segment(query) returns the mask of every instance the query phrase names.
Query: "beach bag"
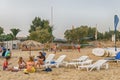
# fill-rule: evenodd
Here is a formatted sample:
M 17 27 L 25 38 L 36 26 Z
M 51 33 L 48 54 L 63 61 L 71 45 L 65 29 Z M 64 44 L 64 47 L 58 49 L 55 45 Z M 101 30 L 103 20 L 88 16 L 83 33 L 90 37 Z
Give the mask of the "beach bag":
M 52 71 L 52 69 L 48 67 L 49 68 L 47 68 L 43 71 L 50 72 Z

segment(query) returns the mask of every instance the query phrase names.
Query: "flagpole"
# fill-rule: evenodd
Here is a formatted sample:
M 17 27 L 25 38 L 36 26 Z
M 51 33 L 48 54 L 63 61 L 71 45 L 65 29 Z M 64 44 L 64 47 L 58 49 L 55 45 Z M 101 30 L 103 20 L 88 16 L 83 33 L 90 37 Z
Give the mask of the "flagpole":
M 96 29 L 95 34 L 95 38 L 97 46 L 98 47 L 97 35 L 97 23 L 96 25 Z
M 50 25 L 53 30 L 53 6 L 51 6 L 51 18 Z M 51 41 L 52 46 L 51 44 L 50 47 L 51 49 L 53 46 L 53 42 L 54 38 L 53 35 L 53 31 L 52 29 L 51 36 L 52 34 Z
M 51 8 L 51 26 L 53 29 L 53 5 Z M 53 45 L 53 40 L 54 38 L 52 36 L 52 43 Z M 53 36 L 53 31 L 52 34 Z
M 117 51 L 116 40 L 116 28 L 114 32 L 115 36 L 115 51 Z
M 118 16 L 116 14 L 114 17 L 114 25 L 115 31 L 114 29 L 115 39 L 115 51 L 117 51 L 116 40 L 117 37 L 116 36 L 117 31 L 116 33 L 117 29 L 117 27 L 119 20 Z
M 96 25 L 96 29 L 95 38 L 97 42 L 97 23 Z

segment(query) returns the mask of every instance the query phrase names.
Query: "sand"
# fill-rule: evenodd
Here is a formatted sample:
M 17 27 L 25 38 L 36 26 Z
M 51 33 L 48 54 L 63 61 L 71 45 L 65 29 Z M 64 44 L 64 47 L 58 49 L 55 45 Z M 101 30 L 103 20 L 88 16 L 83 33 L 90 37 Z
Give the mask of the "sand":
M 23 71 L 13 72 L 7 71 L 3 71 L 2 68 L 3 58 L 0 58 L 0 80 L 119 80 L 120 78 L 120 72 L 119 74 L 120 68 L 120 63 L 113 62 L 109 62 L 109 68 L 108 70 L 102 69 L 100 71 L 94 70 L 90 72 L 91 71 L 86 71 L 86 69 L 81 70 L 81 69 L 79 70 L 73 66 L 68 67 L 62 66 L 59 68 L 52 68 L 52 72 L 46 72 L 41 70 L 43 69 L 38 69 L 37 72 L 34 73 L 24 74 Z M 62 54 L 64 54 L 68 56 L 65 59 L 65 61 L 71 61 L 71 59 L 77 58 L 83 55 L 87 55 L 88 56 L 95 61 L 100 59 L 104 59 L 106 57 L 97 57 L 95 56 L 91 53 L 93 48 L 83 48 L 80 53 L 76 50 L 71 50 L 59 52 L 56 53 L 55 58 L 56 59 Z M 29 51 L 25 51 L 15 50 L 17 51 L 12 51 L 13 54 L 12 57 L 9 62 L 10 64 L 10 66 L 15 66 L 17 65 L 18 57 L 21 56 L 22 56 L 26 61 L 29 56 Z M 38 51 L 31 51 L 31 54 L 34 55 L 38 55 Z M 52 52 L 47 52 L 46 51 L 47 55 L 51 53 L 54 53 Z

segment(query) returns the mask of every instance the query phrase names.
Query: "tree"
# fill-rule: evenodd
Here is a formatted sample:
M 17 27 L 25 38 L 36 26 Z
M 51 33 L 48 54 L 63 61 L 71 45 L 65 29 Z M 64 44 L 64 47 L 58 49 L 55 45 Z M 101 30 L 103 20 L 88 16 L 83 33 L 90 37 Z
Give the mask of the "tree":
M 45 42 L 46 42 L 50 41 L 48 42 L 52 41 L 53 37 L 52 33 L 53 29 L 54 28 L 49 25 L 49 21 L 47 20 L 43 20 L 45 19 L 41 20 L 41 18 L 37 17 L 34 17 L 36 18 L 32 21 L 32 25 L 30 27 L 30 31 L 29 29 L 30 34 L 28 38 L 34 40 L 44 43 Z
M 41 20 L 41 18 L 37 17 L 35 17 L 35 18 L 32 22 L 32 26 L 31 24 L 29 32 L 31 33 L 32 31 L 36 31 L 36 28 L 39 27 L 42 29 L 48 29 L 48 32 L 51 33 L 52 33 L 53 27 L 52 28 L 49 24 L 49 21 L 47 20 L 43 20 L 45 19 Z
M 11 29 L 10 29 L 12 33 L 13 37 L 13 39 L 16 39 L 17 34 L 22 30 L 14 28 L 13 28 Z
M 73 29 L 67 30 L 66 30 L 64 34 L 66 36 L 64 36 L 68 42 L 80 43 L 78 42 L 83 43 L 86 41 L 87 41 L 89 40 L 88 39 L 93 41 L 94 39 L 95 41 L 95 36 L 96 28 L 95 27 L 81 26 Z M 114 30 L 109 30 L 111 31 L 107 31 L 104 33 L 100 33 L 102 32 L 97 31 L 97 40 L 111 40 L 112 36 L 113 34 L 114 36 Z M 120 40 L 120 32 L 118 31 L 116 31 L 116 36 L 117 40 Z M 86 38 L 87 40 L 85 40 Z
M 1 26 L 0 29 L 0 35 L 3 34 L 4 30 Z
M 30 32 L 35 31 L 36 27 L 40 27 L 42 23 L 41 24 L 41 19 L 39 17 L 35 17 L 35 18 L 32 22 L 32 26 L 31 24 L 29 32 L 32 33 Z
M 10 33 L 10 34 L 5 35 L 7 41 L 11 40 L 15 37 Z
M 11 33 L 6 35 L 4 34 L 0 35 L 0 41 L 8 41 L 13 39 L 13 35 Z
M 48 41 L 49 41 L 52 36 L 49 32 L 48 29 L 37 29 L 36 31 L 32 31 L 30 34 L 30 35 L 29 39 L 34 40 L 39 42 L 44 43 Z
M 86 39 L 86 37 L 89 38 L 89 37 L 92 38 L 93 37 L 94 39 L 95 32 L 95 28 L 93 28 L 86 26 L 81 26 L 70 30 L 66 30 L 64 34 L 66 39 L 67 39 L 67 41 L 75 43 L 81 43 L 85 41 L 85 40 L 82 39 Z

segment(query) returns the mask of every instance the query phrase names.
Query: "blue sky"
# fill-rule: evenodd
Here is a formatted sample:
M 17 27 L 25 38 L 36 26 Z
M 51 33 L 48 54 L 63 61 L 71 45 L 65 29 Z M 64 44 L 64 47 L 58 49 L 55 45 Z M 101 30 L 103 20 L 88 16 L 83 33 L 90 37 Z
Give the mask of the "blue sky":
M 53 7 L 53 18 L 54 30 L 53 35 L 58 38 L 63 38 L 64 36 L 64 31 L 67 29 L 71 29 L 73 24 L 76 27 L 78 27 L 82 25 L 86 25 L 95 27 L 97 23 L 97 27 L 100 32 L 108 31 L 109 27 L 112 29 L 114 29 L 113 22 L 114 16 L 116 13 L 119 17 L 120 15 L 120 0 L 0 0 L 0 26 L 4 28 L 6 34 L 11 32 L 9 30 L 12 28 L 17 28 L 21 29 L 21 32 L 17 35 L 20 36 L 25 36 L 29 34 L 28 31 L 30 28 L 30 24 L 31 24 L 33 19 L 37 16 L 41 17 L 42 19 L 46 19 L 50 21 L 51 23 L 51 7 Z M 118 28 L 119 30 L 119 26 L 120 24 L 118 24 Z

